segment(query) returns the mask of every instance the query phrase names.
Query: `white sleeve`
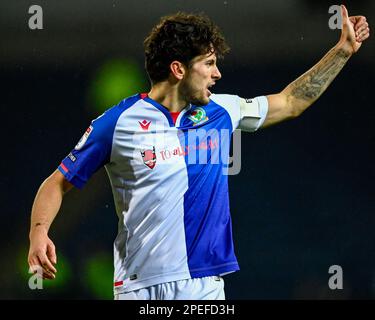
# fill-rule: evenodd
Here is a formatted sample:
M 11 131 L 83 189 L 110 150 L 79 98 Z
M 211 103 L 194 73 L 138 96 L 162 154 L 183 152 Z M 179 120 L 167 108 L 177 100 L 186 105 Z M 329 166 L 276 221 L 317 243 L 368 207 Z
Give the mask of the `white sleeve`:
M 238 126 L 241 118 L 240 107 L 240 97 L 236 95 L 222 94 L 213 94 L 210 96 L 210 100 L 211 100 L 225 109 L 228 113 L 231 119 L 232 125 L 232 131 L 234 131 Z
M 224 108 L 229 113 L 232 123 L 233 131 L 238 128 L 239 128 L 245 131 L 252 132 L 257 131 L 263 123 L 266 117 L 268 110 L 268 101 L 265 96 L 261 96 L 251 99 L 243 99 L 236 95 L 222 94 L 214 94 L 209 97 L 213 101 Z
M 253 132 L 259 129 L 265 120 L 268 110 L 268 99 L 264 96 L 260 96 L 252 99 L 247 99 L 239 98 L 240 102 L 240 112 L 241 116 L 240 119 L 239 128 L 244 131 Z

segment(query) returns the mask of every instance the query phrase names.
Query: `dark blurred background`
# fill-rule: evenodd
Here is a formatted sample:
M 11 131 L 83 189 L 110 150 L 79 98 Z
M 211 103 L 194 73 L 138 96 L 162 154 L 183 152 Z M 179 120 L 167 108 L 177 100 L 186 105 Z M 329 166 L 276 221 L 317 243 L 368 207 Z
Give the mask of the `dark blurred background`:
M 232 48 L 231 53 L 219 64 L 224 78 L 215 87 L 215 93 L 229 93 L 247 97 L 276 93 L 318 61 L 339 39 L 339 31 L 328 28 L 328 7 L 337 3 L 326 1 L 252 1 L 240 0 L 202 1 L 198 0 L 118 1 L 80 0 L 52 1 L 0 0 L 0 70 L 2 125 L 1 186 L 2 208 L 0 299 L 112 299 L 112 243 L 117 233 L 117 220 L 108 179 L 104 170 L 98 171 L 82 191 L 74 190 L 68 194 L 50 232 L 58 252 L 58 278 L 53 282 L 44 282 L 43 290 L 29 290 L 27 261 L 29 218 L 34 197 L 42 181 L 52 173 L 77 142 L 91 121 L 109 107 L 128 95 L 149 90 L 149 86 L 143 66 L 143 39 L 161 16 L 181 10 L 206 13 L 220 26 Z M 239 175 L 229 177 L 234 238 L 241 271 L 225 276 L 227 299 L 375 299 L 375 254 L 374 147 L 375 129 L 374 92 L 375 48 L 373 35 L 348 63 L 328 90 L 314 105 L 299 118 L 255 133 L 242 135 L 242 169 Z M 350 15 L 364 14 L 374 29 L 375 4 L 372 0 L 345 2 Z M 330 265 L 339 265 L 343 268 L 344 289 L 331 291 L 328 286 Z M 30 30 L 28 25 L 30 5 L 40 5 L 43 10 L 43 30 Z

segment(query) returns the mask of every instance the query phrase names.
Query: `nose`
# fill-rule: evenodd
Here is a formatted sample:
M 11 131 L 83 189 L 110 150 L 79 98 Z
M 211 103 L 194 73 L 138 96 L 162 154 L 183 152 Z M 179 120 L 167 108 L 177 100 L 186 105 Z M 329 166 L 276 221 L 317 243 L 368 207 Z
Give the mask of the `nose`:
M 221 74 L 217 66 L 216 67 L 212 75 L 213 79 L 217 80 L 221 79 Z

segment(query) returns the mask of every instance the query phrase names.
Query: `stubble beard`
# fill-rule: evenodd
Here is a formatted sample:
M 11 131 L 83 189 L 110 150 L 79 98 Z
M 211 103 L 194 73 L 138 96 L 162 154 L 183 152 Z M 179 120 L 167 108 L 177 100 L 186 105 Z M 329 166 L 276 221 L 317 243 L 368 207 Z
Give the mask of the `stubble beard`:
M 186 82 L 181 88 L 181 93 L 186 101 L 194 105 L 200 106 L 204 106 L 208 104 L 209 102 L 209 98 L 208 98 L 204 95 L 205 91 L 205 90 L 196 90 L 190 82 Z

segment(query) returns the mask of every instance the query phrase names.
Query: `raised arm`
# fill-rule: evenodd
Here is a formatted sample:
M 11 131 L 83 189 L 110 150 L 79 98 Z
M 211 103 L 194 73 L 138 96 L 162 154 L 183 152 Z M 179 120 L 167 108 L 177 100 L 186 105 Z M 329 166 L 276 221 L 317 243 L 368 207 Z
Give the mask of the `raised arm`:
M 33 204 L 31 218 L 31 223 L 29 236 L 30 242 L 30 246 L 28 258 L 28 262 L 31 270 L 35 272 L 41 267 L 43 268 L 43 277 L 49 279 L 55 279 L 56 268 L 54 266 L 57 262 L 55 247 L 53 243 L 48 236 L 48 232 L 51 225 L 60 208 L 64 194 L 70 190 L 73 186 L 64 177 L 60 171 L 57 170 L 43 182 L 38 191 Z
M 361 46 L 363 41 L 369 37 L 369 27 L 364 16 L 355 16 L 349 17 L 346 8 L 342 4 L 342 28 L 340 40 L 320 61 L 309 70 L 287 86 L 284 90 L 277 94 L 267 95 L 269 110 L 262 128 L 275 124 L 282 121 L 297 117 L 320 97 L 344 66 L 353 53 L 357 52 Z

